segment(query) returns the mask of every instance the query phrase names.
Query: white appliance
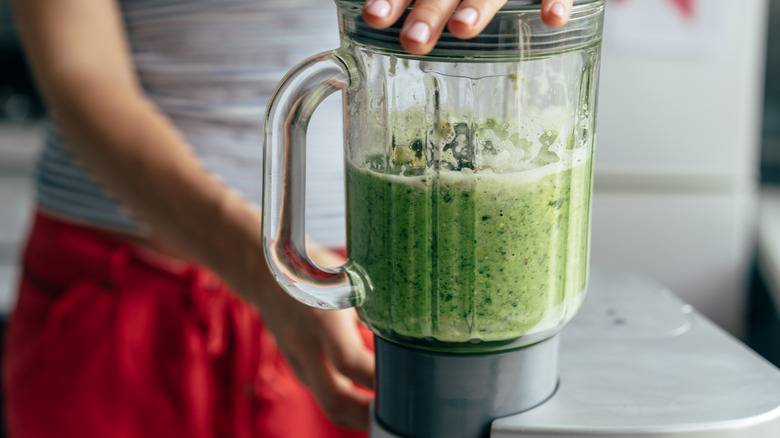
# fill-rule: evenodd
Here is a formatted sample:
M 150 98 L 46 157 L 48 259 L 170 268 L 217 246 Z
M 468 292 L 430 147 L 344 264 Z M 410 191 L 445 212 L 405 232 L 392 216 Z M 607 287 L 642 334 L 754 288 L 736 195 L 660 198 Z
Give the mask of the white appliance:
M 600 88 L 592 235 L 592 264 L 622 267 L 655 278 L 716 323 L 739 336 L 742 331 L 748 269 L 754 246 L 758 162 L 768 0 L 611 0 L 607 3 Z

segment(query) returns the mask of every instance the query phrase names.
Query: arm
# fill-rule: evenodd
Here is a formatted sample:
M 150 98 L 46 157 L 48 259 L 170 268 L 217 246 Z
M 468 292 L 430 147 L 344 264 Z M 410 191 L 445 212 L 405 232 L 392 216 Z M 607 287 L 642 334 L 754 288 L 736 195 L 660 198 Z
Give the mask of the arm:
M 483 30 L 497 11 L 505 4 L 507 0 L 417 0 L 405 21 L 401 33 L 401 45 L 411 54 L 424 55 L 432 51 L 446 24 L 454 36 L 465 39 L 473 38 Z M 412 0 L 366 0 L 362 15 L 368 24 L 380 29 L 389 27 L 398 20 Z M 560 27 L 567 23 L 574 0 L 541 0 L 542 19 L 549 27 Z
M 280 348 L 301 380 L 307 384 L 331 418 L 343 425 L 355 428 L 367 428 L 370 397 L 353 385 L 353 381 L 371 388 L 373 375 L 373 355 L 365 348 L 357 331 L 355 312 L 331 312 L 317 311 L 297 303 L 276 285 L 263 258 L 259 212 L 219 182 L 202 167 L 172 123 L 146 99 L 135 75 L 117 5 L 112 0 L 13 0 L 13 6 L 27 55 L 50 112 L 57 121 L 74 152 L 96 178 L 150 228 L 153 240 L 209 267 L 229 283 L 238 294 L 258 307 L 267 326 L 276 337 Z

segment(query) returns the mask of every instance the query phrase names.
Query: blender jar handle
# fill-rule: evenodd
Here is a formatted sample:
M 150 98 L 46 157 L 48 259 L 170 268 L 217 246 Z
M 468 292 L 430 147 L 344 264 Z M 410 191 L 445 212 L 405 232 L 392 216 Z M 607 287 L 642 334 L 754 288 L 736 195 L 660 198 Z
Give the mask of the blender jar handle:
M 340 309 L 360 305 L 366 285 L 365 276 L 349 264 L 336 268 L 319 267 L 307 254 L 304 222 L 305 204 L 306 133 L 311 116 L 318 105 L 333 92 L 353 87 L 357 76 L 354 62 L 349 54 L 336 50 L 316 55 L 303 62 L 289 72 L 277 87 L 268 105 L 265 121 L 264 135 L 263 244 L 266 259 L 276 280 L 291 296 L 310 306 L 325 309 Z

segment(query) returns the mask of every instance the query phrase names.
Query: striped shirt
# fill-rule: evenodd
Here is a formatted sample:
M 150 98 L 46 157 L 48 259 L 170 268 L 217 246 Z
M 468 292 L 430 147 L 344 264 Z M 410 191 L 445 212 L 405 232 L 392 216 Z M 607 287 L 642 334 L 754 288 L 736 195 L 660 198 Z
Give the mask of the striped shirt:
M 148 96 L 174 123 L 208 170 L 251 202 L 260 205 L 262 189 L 262 122 L 266 104 L 277 83 L 291 67 L 313 54 L 338 47 L 339 38 L 335 3 L 331 0 L 121 0 L 121 7 L 137 73 Z M 50 122 L 46 131 L 45 147 L 38 162 L 36 181 L 38 202 L 44 209 L 97 226 L 143 234 L 143 224 L 106 192 L 73 155 L 54 124 Z M 344 208 L 341 97 L 337 94 L 328 98 L 315 114 L 309 128 L 307 179 L 307 235 L 327 246 L 338 247 L 344 245 Z

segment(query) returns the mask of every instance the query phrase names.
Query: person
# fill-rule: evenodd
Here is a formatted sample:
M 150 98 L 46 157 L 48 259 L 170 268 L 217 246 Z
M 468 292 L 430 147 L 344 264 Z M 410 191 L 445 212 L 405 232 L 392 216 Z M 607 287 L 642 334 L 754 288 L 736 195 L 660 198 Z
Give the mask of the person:
M 8 327 L 4 353 L 3 378 L 7 425 L 11 438 L 66 437 L 321 437 L 361 437 L 368 426 L 374 368 L 371 339 L 353 311 L 321 311 L 297 303 L 278 286 L 264 260 L 260 231 L 259 201 L 261 118 L 270 93 L 287 68 L 313 51 L 310 46 L 328 32 L 336 39 L 335 18 L 326 26 L 322 8 L 334 7 L 328 0 L 120 0 L 12 0 L 12 6 L 27 56 L 51 117 L 36 174 L 37 206 L 24 250 L 18 300 Z M 449 17 L 450 30 L 461 38 L 478 33 L 503 2 L 486 0 L 443 1 L 419 0 L 413 5 L 401 37 L 403 46 L 414 55 L 430 52 Z M 409 0 L 372 0 L 364 6 L 365 21 L 378 28 L 390 26 L 408 5 Z M 543 10 L 553 26 L 563 24 L 572 1 L 545 0 Z M 343 259 L 325 245 L 311 245 L 310 256 L 323 265 L 339 265 Z M 322 183 L 314 196 L 332 200 L 333 184 Z M 312 240 L 327 239 L 328 227 Z

